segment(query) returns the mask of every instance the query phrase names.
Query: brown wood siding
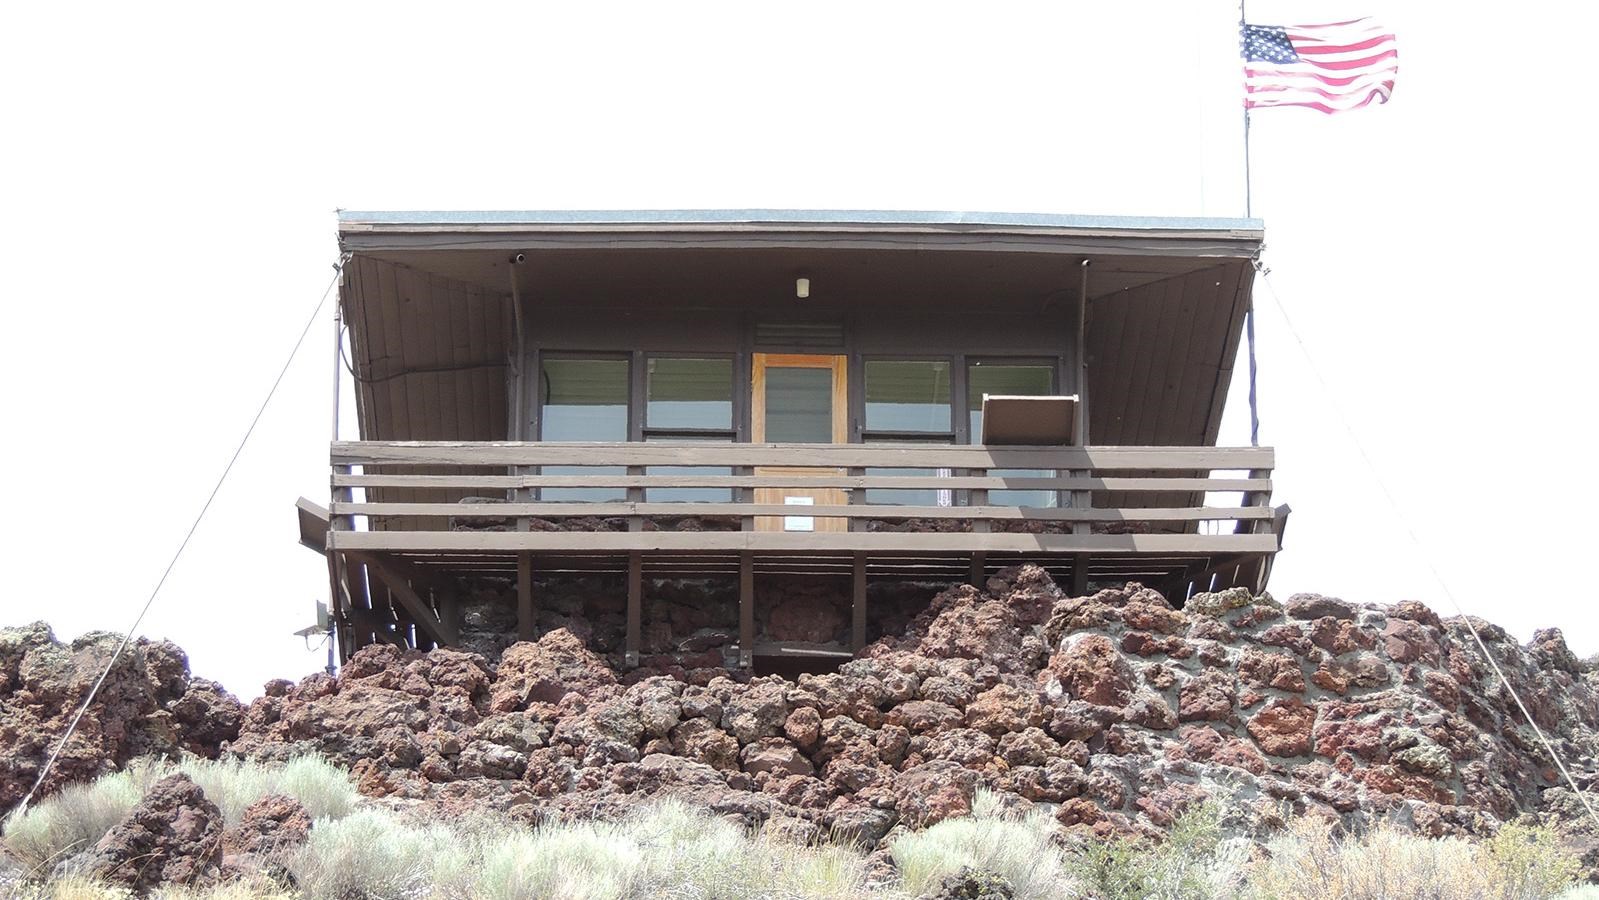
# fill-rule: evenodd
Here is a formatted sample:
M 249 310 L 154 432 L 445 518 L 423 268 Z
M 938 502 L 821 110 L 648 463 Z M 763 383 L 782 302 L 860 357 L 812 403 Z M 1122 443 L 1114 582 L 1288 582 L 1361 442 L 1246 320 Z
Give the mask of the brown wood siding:
M 1088 330 L 1089 391 L 1091 408 L 1090 439 L 1096 445 L 1201 446 L 1215 442 L 1249 294 L 1248 263 L 1228 263 L 1152 284 L 1108 294 L 1093 292 Z
M 507 295 L 370 257 L 357 257 L 351 260 L 341 292 L 345 319 L 351 330 L 351 361 L 357 377 L 356 391 L 361 437 L 367 440 L 502 440 L 506 435 L 507 381 L 504 370 L 492 364 L 505 361 L 511 336 Z M 375 502 L 436 502 L 459 499 L 459 493 L 400 487 L 370 489 L 368 497 Z M 387 523 L 389 528 L 405 528 L 408 522 L 398 520 Z
M 1228 263 L 1124 291 L 1094 295 L 1088 328 L 1090 441 L 1101 446 L 1202 446 L 1215 444 L 1252 284 L 1247 263 Z M 1137 496 L 1102 492 L 1094 497 L 1095 505 L 1115 507 L 1182 506 L 1199 502 L 1193 495 L 1167 494 Z

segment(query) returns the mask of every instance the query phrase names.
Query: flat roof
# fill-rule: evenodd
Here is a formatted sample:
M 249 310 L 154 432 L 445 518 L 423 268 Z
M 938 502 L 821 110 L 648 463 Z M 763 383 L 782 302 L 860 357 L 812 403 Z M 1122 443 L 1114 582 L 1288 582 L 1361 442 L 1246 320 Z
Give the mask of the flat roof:
M 531 210 L 509 211 L 366 211 L 338 210 L 340 230 L 364 230 L 362 226 L 430 226 L 442 229 L 452 227 L 626 225 L 645 226 L 790 225 L 953 226 L 1052 228 L 1073 230 L 1198 231 L 1262 232 L 1264 223 L 1258 218 L 1186 217 L 1152 217 L 1027 213 L 881 210 L 726 209 L 669 210 Z
M 1258 253 L 1265 235 L 1259 219 L 1090 216 L 1037 213 L 748 209 L 738 210 L 403 211 L 338 211 L 340 248 L 352 252 L 497 250 L 502 251 L 657 249 L 834 248 L 856 250 L 970 250 L 1089 255 L 1137 255 L 1182 258 L 1225 257 L 1247 259 Z

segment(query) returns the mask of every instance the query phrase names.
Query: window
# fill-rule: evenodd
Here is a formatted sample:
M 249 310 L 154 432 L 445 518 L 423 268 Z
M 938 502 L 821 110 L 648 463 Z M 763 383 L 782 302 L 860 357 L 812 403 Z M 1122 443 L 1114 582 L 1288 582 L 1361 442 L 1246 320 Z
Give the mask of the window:
M 624 359 L 545 357 L 542 367 L 543 400 L 540 438 L 546 441 L 588 442 L 619 442 L 628 440 L 628 393 L 629 363 Z M 539 495 L 546 500 L 595 502 L 626 499 L 626 490 L 601 488 L 545 488 Z M 588 466 L 544 466 L 541 472 L 550 475 L 625 475 L 625 468 Z
M 646 431 L 652 432 L 713 430 L 725 433 L 730 441 L 733 435 L 733 364 L 730 358 L 651 358 L 647 364 Z
M 1006 361 L 971 361 L 967 369 L 967 405 L 970 427 L 970 442 L 979 444 L 982 439 L 982 402 L 984 395 L 1031 396 L 1054 394 L 1054 364 L 1018 363 Z M 1053 491 L 1002 491 L 989 492 L 989 502 L 995 505 L 1049 507 L 1058 506 L 1058 493 Z M 1029 470 L 1005 469 L 989 471 L 990 475 L 1004 477 L 1053 477 L 1055 472 L 1048 470 Z
M 649 358 L 646 366 L 645 439 L 731 442 L 735 438 L 733 362 L 731 358 L 658 358 Z M 727 488 L 660 488 L 646 491 L 646 500 L 658 502 L 731 502 L 733 493 Z M 707 466 L 654 466 L 647 469 L 649 475 L 732 475 L 732 468 Z
M 865 426 L 866 433 L 928 433 L 943 437 L 951 434 L 951 366 L 948 361 L 898 360 L 868 360 L 864 362 Z
M 874 359 L 863 363 L 865 406 L 863 440 L 870 442 L 932 442 L 953 443 L 951 391 L 952 364 L 947 360 L 906 360 Z M 866 492 L 866 503 L 873 504 L 936 506 L 952 505 L 951 492 L 946 490 L 871 489 Z M 947 469 L 874 468 L 866 469 L 867 475 L 914 476 L 950 475 Z

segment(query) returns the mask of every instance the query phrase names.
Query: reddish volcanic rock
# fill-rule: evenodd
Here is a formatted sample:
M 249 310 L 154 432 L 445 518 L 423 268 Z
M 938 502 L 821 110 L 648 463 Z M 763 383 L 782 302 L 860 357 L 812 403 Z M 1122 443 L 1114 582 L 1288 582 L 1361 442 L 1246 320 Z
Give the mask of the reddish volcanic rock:
M 1309 636 L 1311 643 L 1335 655 L 1346 653 L 1359 649 L 1371 649 L 1375 644 L 1375 638 L 1370 632 L 1351 621 L 1328 616 L 1324 616 L 1311 622 Z
M 978 695 L 966 709 L 965 722 L 968 727 L 996 735 L 1018 731 L 1041 725 L 1047 720 L 1046 711 L 1036 690 L 1026 690 L 1002 684 Z
M 1303 671 L 1297 659 L 1284 654 L 1245 650 L 1239 660 L 1238 671 L 1241 678 L 1256 685 L 1301 694 L 1306 687 Z
M 1205 670 L 1180 688 L 1178 716 L 1180 721 L 1223 721 L 1231 715 L 1236 697 L 1234 681 L 1226 674 L 1216 670 Z
M 794 744 L 783 738 L 763 738 L 743 748 L 741 755 L 743 770 L 752 774 L 773 773 L 780 775 L 810 775 L 815 771 L 810 761 Z
M 502 655 L 490 697 L 490 708 L 496 712 L 508 712 L 524 708 L 533 703 L 558 704 L 571 693 L 590 702 L 606 699 L 616 693 L 616 680 L 613 672 L 596 656 L 587 650 L 577 636 L 565 629 L 546 633 L 538 642 L 523 642 L 512 645 Z
M 1117 707 L 1125 705 L 1130 697 L 1133 679 L 1131 668 L 1106 636 L 1094 634 L 1075 634 L 1064 640 L 1061 650 L 1051 657 L 1047 671 L 1064 689 L 1069 696 L 1098 706 Z
M 1137 583 L 1065 598 L 1040 568 L 1020 565 L 988 578 L 986 592 L 963 586 L 883 601 L 887 634 L 831 673 L 788 678 L 722 669 L 710 658 L 694 670 L 661 648 L 646 666 L 616 675 L 623 607 L 554 596 L 539 617 L 540 639 L 508 646 L 497 663 L 475 653 L 371 647 L 358 652 L 340 674 L 272 684 L 242 715 L 232 715 L 221 689 L 186 674 L 180 650 L 150 645 L 134 668 L 114 672 L 109 724 L 90 722 L 72 772 L 93 774 L 119 764 L 103 750 L 204 748 L 237 725 L 239 737 L 212 749 L 269 763 L 313 751 L 349 768 L 360 792 L 449 817 L 483 809 L 529 822 L 623 815 L 646 796 L 679 796 L 730 820 L 811 839 L 834 830 L 871 843 L 969 811 L 979 785 L 1006 811 L 1057 803 L 1057 820 L 1087 839 L 1155 831 L 1204 796 L 1219 804 L 1241 832 L 1264 834 L 1292 815 L 1318 815 L 1351 827 L 1389 815 L 1437 834 L 1487 833 L 1498 823 L 1548 807 L 1555 790 L 1535 741 L 1460 619 L 1443 623 L 1417 603 L 1384 610 L 1306 594 L 1289 601 L 1287 618 L 1272 598 L 1237 590 L 1195 595 L 1183 611 Z M 25 782 L 27 756 L 45 745 L 27 730 L 68 708 L 93 673 L 42 632 L 0 630 L 0 788 Z M 1528 648 L 1481 622 L 1486 644 L 1540 723 L 1575 756 L 1599 756 L 1599 673 L 1584 671 L 1556 632 L 1541 632 Z M 718 657 L 737 607 L 720 587 L 701 604 L 692 588 L 662 584 L 645 606 L 666 633 Z M 269 845 L 302 839 L 295 809 L 276 799 L 228 834 L 224 875 L 271 868 Z M 821 591 L 778 585 L 783 604 L 820 599 Z M 467 612 L 490 638 L 498 618 Z
M 1296 594 L 1290 598 L 1285 606 L 1285 613 L 1291 618 L 1306 620 L 1330 616 L 1336 619 L 1352 620 L 1356 618 L 1357 611 L 1354 605 L 1337 598 L 1327 597 L 1317 594 Z
M 783 731 L 788 738 L 800 747 L 808 750 L 814 748 L 819 739 L 822 721 L 820 714 L 812 707 L 801 707 L 790 713 L 784 724 Z
M 221 813 L 188 776 L 176 773 L 157 782 L 137 805 L 95 845 L 85 870 L 94 878 L 128 886 L 141 893 L 164 883 L 200 888 L 220 877 L 224 827 Z
M 1271 701 L 1248 721 L 1247 730 L 1263 752 L 1269 755 L 1283 757 L 1303 756 L 1310 752 L 1312 733 L 1316 718 L 1316 709 L 1296 697 Z
M 888 724 L 900 726 L 914 733 L 919 733 L 953 727 L 962 721 L 964 717 L 960 710 L 951 705 L 930 701 L 910 701 L 894 708 L 888 715 L 886 720 Z
M 900 820 L 910 827 L 917 828 L 927 827 L 949 818 L 965 815 L 970 812 L 978 780 L 977 773 L 946 760 L 935 760 L 902 772 L 896 781 L 895 800 Z
M 1390 619 L 1383 633 L 1386 655 L 1396 663 L 1423 661 L 1436 666 L 1440 650 L 1433 630 L 1414 622 L 1401 619 Z
M 300 802 L 288 796 L 274 794 L 265 796 L 246 807 L 236 825 L 227 828 L 222 835 L 222 873 L 224 877 L 241 877 L 253 871 L 264 871 L 274 876 L 284 873 L 290 853 L 307 841 L 313 823 L 310 815 Z
M 190 677 L 186 653 L 172 643 L 141 638 L 131 642 L 108 673 L 98 694 L 65 746 L 36 798 L 47 796 L 65 784 L 88 780 L 115 770 L 140 755 L 173 756 L 185 751 L 213 759 L 219 754 L 221 744 L 236 737 L 244 719 L 242 705 L 213 681 Z M 43 622 L 0 630 L 0 816 L 33 787 L 40 770 L 89 692 L 111 660 L 121 637 L 96 631 L 67 644 L 61 644 Z

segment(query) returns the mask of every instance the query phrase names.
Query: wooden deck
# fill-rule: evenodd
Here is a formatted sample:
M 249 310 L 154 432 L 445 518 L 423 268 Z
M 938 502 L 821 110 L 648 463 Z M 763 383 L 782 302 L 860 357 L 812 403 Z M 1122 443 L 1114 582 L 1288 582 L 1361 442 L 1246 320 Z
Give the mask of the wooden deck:
M 1270 448 L 1086 447 L 994 447 L 935 444 L 829 444 L 340 442 L 332 445 L 332 500 L 327 541 L 337 615 L 352 647 L 377 639 L 376 620 L 407 620 L 418 644 L 453 644 L 457 627 L 450 602 L 421 587 L 449 575 L 498 574 L 517 579 L 523 629 L 531 628 L 535 574 L 613 572 L 628 577 L 628 658 L 637 659 L 641 580 L 655 577 L 736 576 L 741 592 L 740 647 L 754 648 L 753 581 L 757 574 L 838 574 L 854 579 L 854 644 L 864 641 L 866 580 L 875 577 L 980 582 L 990 571 L 1022 561 L 1045 565 L 1069 589 L 1084 591 L 1094 582 L 1142 580 L 1180 598 L 1195 590 L 1241 585 L 1261 590 L 1280 542 L 1284 513 L 1270 507 L 1274 453 Z M 867 490 L 938 490 L 939 505 L 868 504 Z M 755 501 L 789 488 L 804 491 L 826 488 L 844 503 L 798 506 Z M 652 492 L 689 488 L 726 491 L 719 503 L 651 499 Z M 997 491 L 1049 492 L 1056 505 L 1012 506 L 990 502 Z M 598 503 L 541 498 L 546 491 L 575 488 L 607 491 Z M 785 515 L 811 520 L 809 530 L 776 530 Z M 544 474 L 544 467 L 594 467 L 595 474 Z M 1019 477 L 990 473 L 1040 469 L 1047 475 Z M 683 467 L 710 468 L 718 474 L 684 473 Z M 904 470 L 951 472 L 947 475 L 906 474 Z

